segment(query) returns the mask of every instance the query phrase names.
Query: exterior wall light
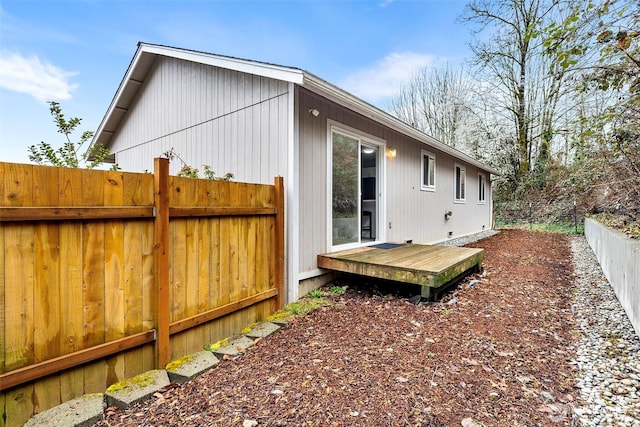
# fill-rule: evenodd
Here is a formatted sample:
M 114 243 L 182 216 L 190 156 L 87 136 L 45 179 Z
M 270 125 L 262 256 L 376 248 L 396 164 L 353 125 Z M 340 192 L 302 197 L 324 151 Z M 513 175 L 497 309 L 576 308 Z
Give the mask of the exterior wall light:
M 387 156 L 390 158 L 395 158 L 397 153 L 395 148 L 389 148 L 387 151 Z
M 319 110 L 318 110 L 314 108 L 309 108 L 308 111 L 311 114 L 315 117 L 318 117 L 320 113 Z

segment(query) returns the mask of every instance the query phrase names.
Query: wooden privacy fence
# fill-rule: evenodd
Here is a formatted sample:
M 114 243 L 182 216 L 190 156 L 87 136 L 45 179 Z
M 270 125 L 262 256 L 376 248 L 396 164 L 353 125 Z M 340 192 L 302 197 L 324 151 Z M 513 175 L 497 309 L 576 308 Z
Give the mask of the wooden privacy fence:
M 171 359 L 201 350 L 204 345 L 239 332 L 243 327 L 263 319 L 284 305 L 284 199 L 282 178 L 276 177 L 273 185 L 252 184 L 182 178 L 168 175 L 168 159 L 156 159 L 154 175 L 0 163 L 0 320 L 0 425 L 22 425 L 30 416 L 83 394 L 104 391 L 108 385 L 151 369 L 164 367 Z

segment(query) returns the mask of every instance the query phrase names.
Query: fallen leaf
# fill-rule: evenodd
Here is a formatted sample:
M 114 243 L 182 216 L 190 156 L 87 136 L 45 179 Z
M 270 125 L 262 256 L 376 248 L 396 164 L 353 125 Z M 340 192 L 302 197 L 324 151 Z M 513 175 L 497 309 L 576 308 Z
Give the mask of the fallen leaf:
M 471 418 L 466 418 L 461 421 L 461 426 L 464 427 L 482 427 L 481 424 L 479 424 L 476 422 Z
M 538 407 L 538 411 L 543 412 L 549 413 L 550 414 L 555 413 L 560 411 L 560 408 L 557 406 L 553 404 L 545 404 Z

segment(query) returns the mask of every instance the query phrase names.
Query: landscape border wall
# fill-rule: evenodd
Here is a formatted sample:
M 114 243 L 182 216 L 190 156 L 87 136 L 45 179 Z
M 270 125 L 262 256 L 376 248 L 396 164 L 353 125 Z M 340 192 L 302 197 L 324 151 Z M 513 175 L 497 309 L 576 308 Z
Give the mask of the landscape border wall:
M 640 338 L 640 241 L 629 238 L 625 234 L 612 229 L 588 217 L 585 221 L 585 236 L 599 262 L 601 267 L 637 334 Z

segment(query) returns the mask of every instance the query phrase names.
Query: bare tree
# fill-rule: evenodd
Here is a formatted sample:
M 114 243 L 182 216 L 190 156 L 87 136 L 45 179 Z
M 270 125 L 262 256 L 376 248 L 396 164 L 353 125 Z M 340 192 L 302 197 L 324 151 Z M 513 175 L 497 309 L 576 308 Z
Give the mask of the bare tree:
M 574 86 L 583 102 L 581 113 L 575 124 L 574 141 L 575 153 L 574 175 L 581 176 L 581 180 L 574 180 L 577 191 L 588 196 L 588 209 L 594 212 L 604 211 L 624 215 L 631 219 L 640 217 L 640 3 L 636 0 L 609 0 L 598 2 L 586 0 L 562 1 L 568 14 L 561 20 L 549 26 L 548 31 L 551 36 L 546 44 L 547 54 L 568 70 L 574 80 Z
M 563 74 L 556 72 L 549 73 L 542 62 L 543 46 L 541 36 L 546 20 L 550 19 L 558 4 L 558 0 L 474 0 L 469 3 L 461 21 L 475 25 L 474 32 L 477 37 L 471 47 L 475 57 L 474 64 L 479 67 L 502 100 L 504 109 L 508 112 L 513 125 L 514 140 L 518 153 L 518 163 L 517 180 L 523 179 L 530 172 L 536 151 L 548 152 L 550 141 L 554 134 L 553 125 L 555 118 L 555 110 L 560 99 Z
M 391 99 L 388 108 L 390 112 L 408 124 L 419 129 L 450 146 L 464 149 L 460 136 L 460 130 L 469 119 L 473 112 L 470 106 L 473 84 L 468 74 L 464 68 L 454 69 L 448 65 L 443 68 L 424 68 L 414 75 L 408 83 L 400 89 L 397 95 Z

